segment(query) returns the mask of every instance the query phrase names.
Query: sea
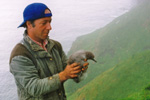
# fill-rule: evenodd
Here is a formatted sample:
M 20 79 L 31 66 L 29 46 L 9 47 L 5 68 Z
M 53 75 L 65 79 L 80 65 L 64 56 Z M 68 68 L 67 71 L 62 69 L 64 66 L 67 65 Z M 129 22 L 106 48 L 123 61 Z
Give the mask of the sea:
M 9 59 L 11 51 L 16 44 L 21 40 L 23 36 L 24 28 L 17 28 L 23 21 L 23 11 L 25 7 L 29 4 L 36 2 L 38 2 L 45 3 L 51 10 L 53 15 L 52 18 L 52 29 L 50 32 L 49 37 L 58 41 L 61 42 L 61 43 L 66 54 L 67 54 L 76 38 L 82 35 L 88 34 L 98 29 L 103 27 L 112 21 L 119 16 L 126 13 L 136 5 L 136 0 L 1 0 L 0 3 L 0 40 L 1 45 L 0 46 L 0 100 L 18 100 L 17 95 L 17 89 L 15 83 L 14 78 L 10 72 L 9 71 Z

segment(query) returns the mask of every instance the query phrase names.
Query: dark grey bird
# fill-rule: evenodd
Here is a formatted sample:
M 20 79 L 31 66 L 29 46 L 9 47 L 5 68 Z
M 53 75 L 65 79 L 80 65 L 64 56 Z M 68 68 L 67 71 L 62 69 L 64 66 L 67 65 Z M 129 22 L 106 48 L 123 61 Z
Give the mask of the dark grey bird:
M 94 58 L 94 54 L 93 53 L 89 51 L 80 50 L 72 54 L 69 58 L 67 63 L 70 65 L 74 63 L 80 63 L 81 68 L 84 68 L 85 67 L 84 64 L 87 63 L 88 60 L 92 60 L 96 62 L 97 62 Z M 78 83 L 79 82 L 85 78 L 87 74 L 86 75 L 86 71 L 82 71 L 76 75 L 78 75 L 78 77 L 74 78 L 74 81 Z

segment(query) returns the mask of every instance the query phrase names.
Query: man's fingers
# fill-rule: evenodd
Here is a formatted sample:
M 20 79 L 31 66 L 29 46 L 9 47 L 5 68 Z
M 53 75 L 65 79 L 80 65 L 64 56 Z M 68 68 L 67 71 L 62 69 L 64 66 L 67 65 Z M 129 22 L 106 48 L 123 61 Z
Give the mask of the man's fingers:
M 84 68 L 82 68 L 82 71 L 84 71 L 89 67 L 87 66 Z
M 81 68 L 80 70 L 71 71 L 71 74 L 76 74 L 80 72 L 81 72 Z
M 81 66 L 77 66 L 73 68 L 73 70 L 77 70 L 81 69 Z
M 78 75 L 74 74 L 70 75 L 71 79 L 72 78 L 78 77 Z
M 76 67 L 80 64 L 78 63 L 74 63 L 69 66 L 73 68 L 74 67 Z
M 90 64 L 88 63 L 84 63 L 83 66 L 84 67 Z

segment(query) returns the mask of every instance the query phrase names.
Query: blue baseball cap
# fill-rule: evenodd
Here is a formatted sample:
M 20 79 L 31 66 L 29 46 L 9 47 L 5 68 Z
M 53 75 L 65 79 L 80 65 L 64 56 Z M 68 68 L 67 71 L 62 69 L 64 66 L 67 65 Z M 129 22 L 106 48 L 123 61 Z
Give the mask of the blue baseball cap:
M 19 28 L 20 27 L 24 27 L 24 24 L 25 26 L 26 21 L 35 20 L 41 18 L 47 17 L 51 17 L 52 15 L 51 11 L 45 4 L 41 3 L 33 3 L 29 5 L 24 9 L 23 15 L 24 21 L 17 27 Z M 46 13 L 45 15 L 45 11 L 47 8 L 50 12 L 51 13 Z

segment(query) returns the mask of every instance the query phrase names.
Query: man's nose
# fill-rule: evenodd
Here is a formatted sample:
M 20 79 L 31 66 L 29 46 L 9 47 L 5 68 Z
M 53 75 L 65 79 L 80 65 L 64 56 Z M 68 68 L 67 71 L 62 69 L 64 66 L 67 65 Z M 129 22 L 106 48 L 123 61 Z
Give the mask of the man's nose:
M 52 28 L 50 23 L 48 23 L 46 29 L 51 30 Z

